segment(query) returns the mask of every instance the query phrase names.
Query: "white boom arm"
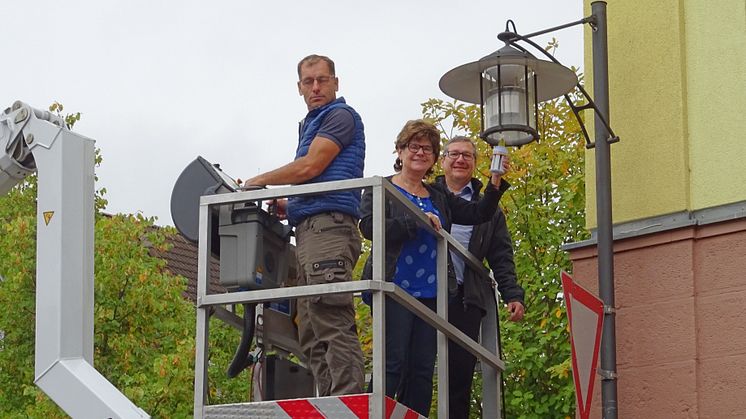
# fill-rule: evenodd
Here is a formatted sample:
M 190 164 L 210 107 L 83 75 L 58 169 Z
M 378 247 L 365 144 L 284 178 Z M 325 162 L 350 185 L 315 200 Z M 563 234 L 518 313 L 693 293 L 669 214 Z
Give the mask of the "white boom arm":
M 94 238 L 94 141 L 69 131 L 59 117 L 46 111 L 39 111 L 18 101 L 0 115 L 0 195 L 3 195 L 28 174 L 38 170 L 37 225 L 36 318 L 35 383 L 72 418 L 149 418 L 148 414 L 136 406 L 93 367 L 94 295 L 93 246 Z

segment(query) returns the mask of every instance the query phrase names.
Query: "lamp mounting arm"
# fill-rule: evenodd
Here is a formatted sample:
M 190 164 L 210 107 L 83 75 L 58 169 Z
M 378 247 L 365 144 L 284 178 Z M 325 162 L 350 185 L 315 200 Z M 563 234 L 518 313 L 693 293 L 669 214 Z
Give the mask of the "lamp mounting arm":
M 529 38 L 572 26 L 588 23 L 595 31 L 596 25 L 596 18 L 592 15 L 577 21 L 558 26 L 526 35 L 521 35 L 517 33 L 507 31 L 508 27 L 506 23 L 506 31 L 498 34 L 498 38 L 507 44 L 525 51 L 517 42 L 522 41 L 530 45 L 543 54 L 550 60 L 556 64 L 562 65 L 556 58 Z M 568 94 L 563 95 L 565 98 L 572 110 L 580 125 L 586 141 L 586 148 L 594 148 L 595 144 L 590 141 L 590 137 L 582 120 L 579 115 L 579 111 L 592 108 L 608 132 L 609 136 L 606 142 L 614 143 L 619 141 L 619 137 L 615 135 L 608 122 L 606 117 L 600 110 L 582 85 L 579 82 L 575 85 L 588 102 L 586 105 L 578 106 L 573 103 Z M 515 26 L 513 23 L 513 28 L 515 31 Z
M 506 21 L 506 31 L 498 35 L 498 39 L 509 43 L 512 41 L 520 39 L 523 40 L 548 33 L 574 26 L 585 24 L 589 24 L 595 31 L 596 25 L 596 17 L 592 15 L 583 18 L 579 20 L 557 26 L 539 31 L 524 35 L 518 35 L 516 29 L 514 22 L 511 20 Z M 509 28 L 511 24 L 513 28 L 512 33 Z

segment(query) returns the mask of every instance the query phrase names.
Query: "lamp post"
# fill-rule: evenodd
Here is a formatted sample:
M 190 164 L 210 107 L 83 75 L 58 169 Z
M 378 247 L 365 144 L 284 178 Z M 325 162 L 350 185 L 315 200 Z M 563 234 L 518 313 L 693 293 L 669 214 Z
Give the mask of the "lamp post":
M 580 124 L 588 148 L 595 148 L 596 177 L 597 241 L 599 294 L 604 303 L 604 321 L 602 335 L 600 367 L 598 371 L 602 378 L 602 412 L 605 419 L 617 419 L 616 350 L 614 296 L 613 241 L 611 196 L 610 144 L 619 140 L 609 126 L 608 69 L 606 26 L 606 1 L 596 1 L 591 4 L 592 14 L 580 20 L 526 35 L 517 35 L 514 23 L 508 20 L 505 32 L 499 33 L 498 38 L 505 43 L 504 47 L 476 61 L 456 67 L 442 77 L 439 84 L 442 91 L 451 98 L 481 105 L 481 138 L 494 147 L 502 141 L 509 146 L 520 146 L 539 139 L 537 128 L 538 103 L 564 95 Z M 593 29 L 593 71 L 595 102 L 580 84 L 574 72 L 563 66 L 551 55 L 529 38 L 579 24 L 589 24 Z M 593 109 L 595 116 L 595 141 L 591 142 L 587 131 L 578 113 L 586 109 Z M 576 87 L 585 98 L 588 104 L 578 106 L 573 103 L 568 94 Z M 519 41 L 528 44 L 545 55 L 549 60 L 538 59 L 520 45 Z

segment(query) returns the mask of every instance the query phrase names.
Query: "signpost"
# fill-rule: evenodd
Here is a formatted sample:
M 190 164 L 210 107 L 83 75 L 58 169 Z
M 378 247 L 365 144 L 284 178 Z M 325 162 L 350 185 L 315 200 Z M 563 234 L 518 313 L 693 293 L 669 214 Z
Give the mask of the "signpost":
M 596 374 L 596 366 L 598 361 L 603 321 L 603 301 L 574 282 L 571 276 L 564 271 L 560 273 L 570 326 L 573 376 L 574 380 L 578 410 L 581 419 L 589 419 L 591 402 Z

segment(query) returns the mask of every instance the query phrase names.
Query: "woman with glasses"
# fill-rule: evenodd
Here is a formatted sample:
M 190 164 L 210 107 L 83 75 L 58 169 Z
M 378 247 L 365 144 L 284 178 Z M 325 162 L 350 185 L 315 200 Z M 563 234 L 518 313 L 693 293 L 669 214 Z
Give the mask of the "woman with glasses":
M 481 201 L 472 202 L 464 200 L 447 191 L 431 187 L 423 181 L 431 172 L 440 152 L 440 133 L 433 124 L 423 120 L 413 120 L 406 123 L 394 143 L 397 156 L 394 168 L 397 173 L 388 177 L 402 196 L 413 203 L 424 212 L 436 230 L 442 228 L 450 232 L 451 223 L 474 225 L 490 220 L 497 208 L 500 197 L 509 185 L 494 173 Z M 437 350 L 436 331 L 416 315 L 387 297 L 386 304 L 386 375 L 385 380 L 386 394 L 426 417 L 429 415 L 433 385 L 433 372 Z M 385 230 L 386 244 L 385 281 L 392 281 L 433 311 L 436 311 L 436 277 L 437 241 L 433 235 L 417 224 L 410 212 L 387 196 L 385 207 Z M 372 239 L 372 196 L 369 190 L 364 192 L 361 205 L 360 231 L 365 238 Z M 363 271 L 362 280 L 372 279 L 372 261 L 369 256 Z M 457 289 L 455 278 L 449 265 L 449 292 Z

